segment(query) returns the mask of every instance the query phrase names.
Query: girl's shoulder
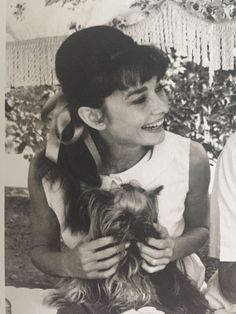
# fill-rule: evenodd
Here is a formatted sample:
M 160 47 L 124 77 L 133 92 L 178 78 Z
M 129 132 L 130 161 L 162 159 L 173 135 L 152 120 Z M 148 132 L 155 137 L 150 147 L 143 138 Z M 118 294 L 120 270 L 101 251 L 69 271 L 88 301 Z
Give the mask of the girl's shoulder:
M 45 193 L 48 201 L 52 195 L 54 198 L 56 194 L 64 194 L 64 191 L 61 177 L 60 177 L 55 165 L 45 157 L 43 152 L 38 152 L 32 159 L 30 163 L 28 177 L 28 183 L 29 189 L 36 189 L 42 186 Z
M 188 138 L 183 136 L 169 131 L 165 131 L 165 137 L 164 142 L 163 140 L 164 145 L 174 145 L 174 147 L 178 147 L 184 145 L 189 145 L 191 141 L 192 140 Z
M 40 153 L 35 155 L 35 157 L 31 159 L 29 170 L 29 176 L 28 184 L 30 196 L 31 200 L 36 199 L 37 207 L 39 208 L 39 212 L 43 210 L 41 204 L 48 204 L 43 206 L 44 208 L 48 207 L 53 210 L 56 215 L 60 225 L 64 226 L 64 219 L 65 197 L 65 190 L 62 181 L 59 177 L 51 179 L 49 175 L 44 175 L 45 171 L 47 173 L 45 169 L 43 169 L 45 166 L 44 161 L 45 163 L 44 157 L 42 160 L 42 156 Z
M 190 145 L 190 155 L 192 163 L 199 163 L 209 161 L 206 150 L 204 148 L 202 144 L 196 141 L 191 140 Z
M 29 178 L 32 178 L 37 181 L 40 182 L 44 179 L 48 180 L 52 182 L 57 181 L 57 179 L 61 177 L 61 172 L 59 168 L 55 163 L 48 159 L 45 155 L 45 151 L 43 150 L 39 152 L 35 154 L 35 155 L 31 160 L 29 168 Z
M 198 142 L 191 139 L 178 134 L 172 133 L 174 132 L 165 131 L 165 138 L 163 142 L 163 146 L 167 146 L 167 147 L 171 148 L 172 151 L 187 151 L 189 154 L 193 162 L 194 161 L 195 162 L 208 159 L 207 154 L 203 146 Z M 154 149 L 158 150 L 158 145 L 156 145 Z
M 190 139 L 174 133 L 167 131 L 165 131 L 165 137 L 162 143 L 159 144 L 154 146 L 153 153 L 154 157 L 162 155 L 164 157 L 162 158 L 167 158 L 169 159 L 174 157 L 177 158 L 184 158 L 184 161 L 188 162 L 187 161 L 189 158 L 191 141 Z
M 199 143 L 186 137 L 167 131 L 166 130 L 164 142 L 154 147 L 154 158 L 160 158 L 161 154 L 163 161 L 168 162 L 165 160 L 172 160 L 180 166 L 188 171 L 191 175 L 198 172 L 203 173 L 205 172 L 208 173 L 209 165 L 209 160 L 206 152 L 203 146 Z
M 210 170 L 209 159 L 206 151 L 203 146 L 199 143 L 195 141 L 191 141 L 190 146 L 190 162 L 189 175 L 190 181 L 189 179 L 190 188 L 196 188 L 196 186 L 200 186 L 202 190 L 203 189 L 207 189 L 209 184 L 210 178 Z

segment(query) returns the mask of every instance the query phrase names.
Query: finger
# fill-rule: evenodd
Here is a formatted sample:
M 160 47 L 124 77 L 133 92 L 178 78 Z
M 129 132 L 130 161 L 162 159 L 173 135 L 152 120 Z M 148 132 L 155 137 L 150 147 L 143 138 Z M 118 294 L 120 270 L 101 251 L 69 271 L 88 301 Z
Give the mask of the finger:
M 106 270 L 110 268 L 119 263 L 120 259 L 120 257 L 118 254 L 113 257 L 106 260 L 105 260 L 98 262 L 92 262 L 85 265 L 84 264 L 83 270 L 86 272 L 96 271 L 101 270 Z
M 161 238 L 165 238 L 169 237 L 169 234 L 167 228 L 166 228 L 160 224 L 159 223 L 155 223 L 153 224 L 155 229 L 156 229 L 156 231 L 160 233 Z
M 94 250 L 99 249 L 110 244 L 113 244 L 114 242 L 114 238 L 111 236 L 107 236 L 109 237 L 104 237 L 94 240 L 91 241 L 86 243 L 86 246 L 87 250 Z
M 168 258 L 172 257 L 173 253 L 173 250 L 168 248 L 163 250 L 158 249 L 145 245 L 142 243 L 138 243 L 138 247 L 140 248 L 140 252 L 141 254 L 145 254 L 152 258 L 158 259 L 161 258 Z
M 161 258 L 157 259 L 153 258 L 148 255 L 144 254 L 141 254 L 142 257 L 149 265 L 154 266 L 162 265 L 166 265 L 170 262 L 170 258 Z
M 111 277 L 117 270 L 117 265 L 116 265 L 111 268 L 105 271 L 100 271 L 90 272 L 87 276 L 87 278 L 92 279 L 105 279 Z
M 99 260 L 111 257 L 112 256 L 126 250 L 129 247 L 130 243 L 123 243 L 123 244 L 116 246 L 105 249 L 94 253 L 93 256 L 90 256 L 95 260 Z
M 154 273 L 158 271 L 162 270 L 167 266 L 165 265 L 152 266 L 148 265 L 144 260 L 141 266 L 146 272 L 150 273 Z
M 161 250 L 166 249 L 172 249 L 174 245 L 173 242 L 173 240 L 171 238 L 163 239 L 148 238 L 146 241 L 147 241 L 147 244 L 151 246 Z

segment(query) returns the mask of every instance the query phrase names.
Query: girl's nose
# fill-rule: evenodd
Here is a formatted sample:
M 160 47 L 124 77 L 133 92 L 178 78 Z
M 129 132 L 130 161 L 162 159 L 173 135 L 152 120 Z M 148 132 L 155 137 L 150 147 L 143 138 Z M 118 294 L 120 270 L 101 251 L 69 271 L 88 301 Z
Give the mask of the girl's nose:
M 151 103 L 152 109 L 152 113 L 154 114 L 158 114 L 162 113 L 167 114 L 169 110 L 169 108 L 168 99 L 166 95 L 162 95 L 162 96 L 155 95 L 152 100 L 152 105 Z

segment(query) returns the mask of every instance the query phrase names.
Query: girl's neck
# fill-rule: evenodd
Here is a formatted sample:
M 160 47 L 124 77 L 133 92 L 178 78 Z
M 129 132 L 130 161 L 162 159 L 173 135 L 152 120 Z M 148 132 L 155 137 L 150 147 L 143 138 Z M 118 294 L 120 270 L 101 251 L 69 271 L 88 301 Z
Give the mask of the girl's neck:
M 121 145 L 115 145 L 113 144 L 104 152 L 102 157 L 103 163 L 99 173 L 103 174 L 120 173 L 130 168 L 136 164 L 147 152 L 150 148 L 150 147 L 143 146 L 133 147 L 129 147 Z
M 151 148 L 150 146 L 136 146 L 132 147 L 116 143 L 113 141 L 103 137 L 100 133 L 92 129 L 90 132 L 96 144 L 97 148 L 102 160 L 102 164 L 98 173 L 106 175 L 113 173 L 119 173 L 124 171 L 130 168 L 136 164 Z

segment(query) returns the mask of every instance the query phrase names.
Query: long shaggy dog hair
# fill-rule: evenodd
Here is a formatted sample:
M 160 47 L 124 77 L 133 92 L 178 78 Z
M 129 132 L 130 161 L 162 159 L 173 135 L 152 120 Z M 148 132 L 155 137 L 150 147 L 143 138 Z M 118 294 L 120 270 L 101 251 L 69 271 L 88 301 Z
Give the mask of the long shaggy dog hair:
M 160 187 L 153 191 L 149 192 L 140 187 L 129 184 L 126 184 L 107 192 L 101 189 L 93 189 L 83 193 L 80 199 L 80 215 L 83 220 L 85 226 L 87 226 L 88 238 L 92 240 L 111 235 L 115 238 L 117 243 L 131 242 L 126 254 L 120 262 L 117 272 L 108 279 L 91 280 L 66 278 L 59 282 L 56 292 L 48 297 L 47 302 L 59 308 L 67 304 L 88 302 L 87 303 L 94 304 L 101 301 L 105 304 L 112 310 L 121 312 L 133 308 L 138 309 L 144 306 L 150 305 L 162 310 L 167 314 L 202 314 L 207 313 L 208 306 L 207 302 L 203 296 L 189 279 L 177 267 L 175 262 L 170 262 L 164 270 L 151 274 L 144 271 L 141 267 L 142 259 L 136 243 L 141 242 L 146 243 L 145 239 L 149 237 L 160 238 L 160 235 L 153 226 L 153 222 L 157 222 L 156 210 L 157 204 L 157 195 L 163 187 Z

